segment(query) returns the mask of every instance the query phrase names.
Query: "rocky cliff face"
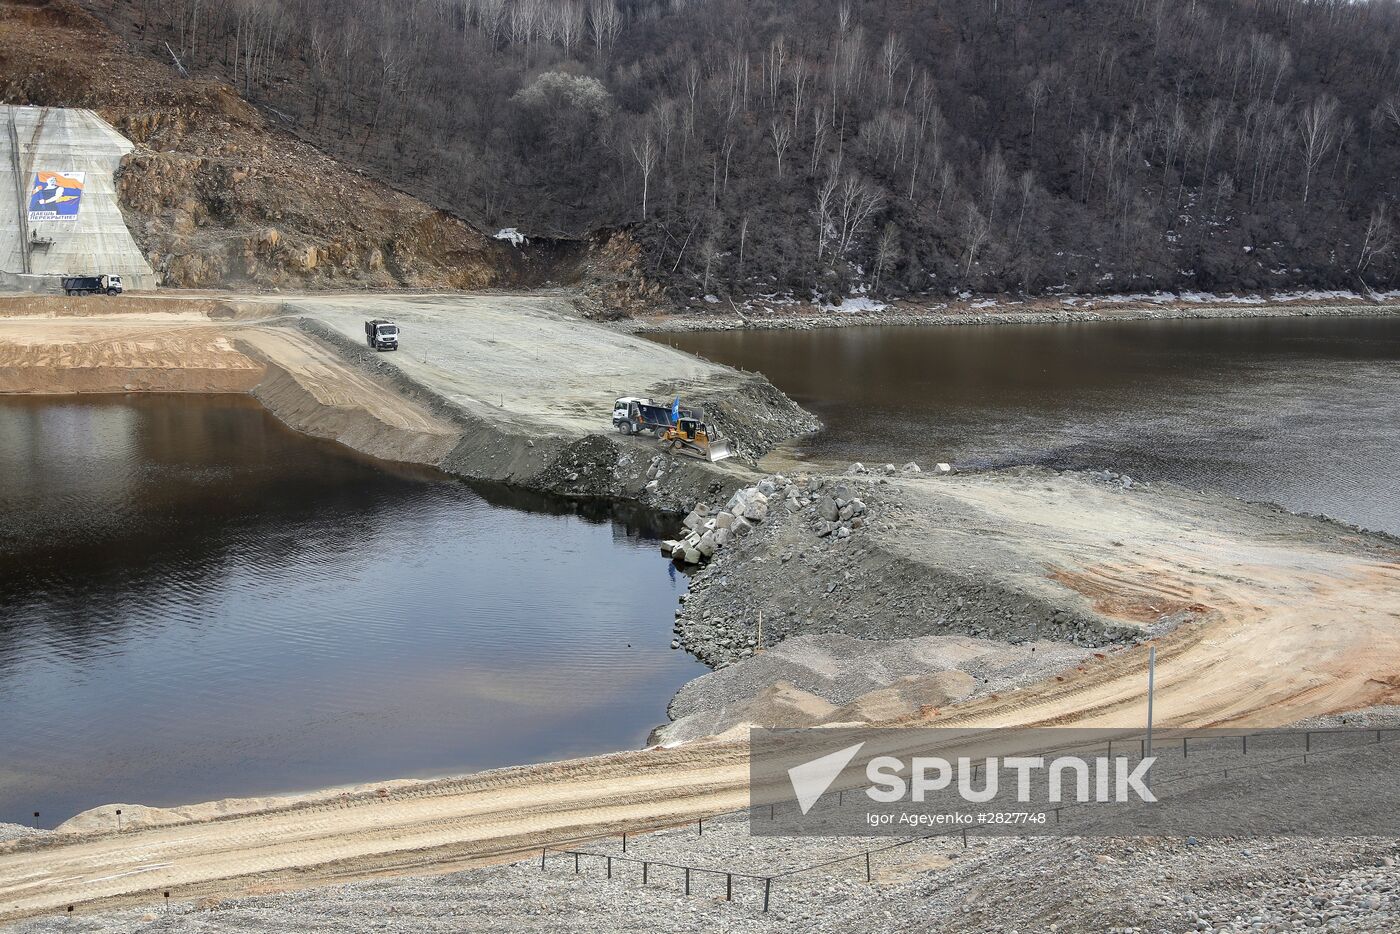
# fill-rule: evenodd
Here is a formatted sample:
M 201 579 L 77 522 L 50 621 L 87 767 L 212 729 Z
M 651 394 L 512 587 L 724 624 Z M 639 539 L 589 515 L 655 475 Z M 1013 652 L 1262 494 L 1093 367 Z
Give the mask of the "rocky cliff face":
M 182 78 L 176 70 L 140 58 L 89 15 L 66 0 L 9 0 L 0 3 L 0 97 L 13 104 L 92 107 L 138 146 L 118 173 L 118 190 L 129 227 L 164 285 L 184 287 L 237 286 L 304 288 L 476 288 L 509 283 L 520 278 L 525 257 L 507 244 L 485 236 L 460 220 L 344 166 L 276 126 L 222 82 Z

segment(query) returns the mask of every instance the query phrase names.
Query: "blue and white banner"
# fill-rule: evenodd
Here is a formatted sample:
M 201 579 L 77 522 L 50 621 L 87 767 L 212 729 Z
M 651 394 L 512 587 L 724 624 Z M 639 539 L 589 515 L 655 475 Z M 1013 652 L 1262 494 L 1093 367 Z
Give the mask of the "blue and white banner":
M 76 221 L 80 208 L 86 174 L 82 172 L 67 172 L 37 171 L 31 187 L 28 210 L 28 219 L 30 223 L 50 221 Z

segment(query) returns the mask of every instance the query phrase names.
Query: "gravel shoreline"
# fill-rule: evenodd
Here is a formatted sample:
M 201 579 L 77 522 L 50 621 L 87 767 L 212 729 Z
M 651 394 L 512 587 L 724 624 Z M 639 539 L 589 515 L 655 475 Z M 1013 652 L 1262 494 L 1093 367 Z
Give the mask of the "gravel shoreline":
M 1050 308 L 1022 311 L 985 311 L 969 306 L 957 311 L 889 309 L 846 313 L 756 313 L 748 316 L 731 314 L 695 316 L 682 315 L 626 320 L 613 323 L 613 327 L 635 334 L 657 334 L 699 331 L 758 330 L 805 330 L 861 326 L 938 326 L 1071 323 L 1153 320 L 1182 320 L 1323 317 L 1387 317 L 1400 314 L 1400 303 L 1388 302 L 1380 304 L 1339 304 L 1327 305 L 1297 304 L 1225 306 L 1220 305 L 1150 307 Z

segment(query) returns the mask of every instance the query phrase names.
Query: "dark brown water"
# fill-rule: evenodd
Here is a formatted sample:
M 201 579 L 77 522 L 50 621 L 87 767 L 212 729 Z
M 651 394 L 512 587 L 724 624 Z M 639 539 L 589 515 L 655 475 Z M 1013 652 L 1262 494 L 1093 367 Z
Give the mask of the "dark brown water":
M 1025 464 L 1118 469 L 1140 479 L 1162 479 L 1330 516 L 1400 534 L 1400 317 L 1172 321 L 980 327 L 865 327 L 811 331 L 742 331 L 666 335 L 659 340 L 725 363 L 760 372 L 823 420 L 825 429 L 794 446 L 795 455 L 844 467 L 851 462 L 947 461 L 966 466 Z
M 171 804 L 414 775 L 440 774 L 634 747 L 659 723 L 674 689 L 705 669 L 669 646 L 672 611 L 684 585 L 659 555 L 648 520 L 581 514 L 558 501 L 469 488 L 433 473 L 395 470 L 291 432 L 243 396 L 131 396 L 75 400 L 0 397 L 0 820 L 54 824 L 85 808 L 112 801 Z

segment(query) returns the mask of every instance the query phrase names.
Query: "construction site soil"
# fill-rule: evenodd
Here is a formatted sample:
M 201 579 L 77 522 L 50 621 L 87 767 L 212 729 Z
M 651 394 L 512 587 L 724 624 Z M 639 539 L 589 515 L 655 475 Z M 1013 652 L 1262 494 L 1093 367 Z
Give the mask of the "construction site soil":
M 433 781 L 401 781 L 280 798 L 227 800 L 166 810 L 119 802 L 81 814 L 50 835 L 20 835 L 0 846 L 0 919 L 53 915 L 73 906 L 154 905 L 165 890 L 203 906 L 190 920 L 201 924 L 224 899 L 382 875 L 435 872 L 507 860 L 568 840 L 596 839 L 742 808 L 771 790 L 749 787 L 746 722 L 919 724 L 979 727 L 1067 725 L 1137 728 L 1142 718 L 1147 639 L 1157 642 L 1157 719 L 1164 726 L 1266 726 L 1400 702 L 1400 548 L 1393 539 L 1263 506 L 1125 479 L 1034 470 L 929 476 L 911 468 L 836 476 L 766 477 L 751 465 L 768 448 L 816 423 L 765 381 L 581 320 L 568 292 L 533 295 L 338 295 L 149 297 L 101 307 L 35 297 L 0 301 L 0 378 L 6 391 L 55 392 L 194 388 L 252 392 L 290 425 L 380 456 L 435 465 L 454 474 L 578 496 L 635 500 L 678 512 L 705 501 L 711 516 L 739 490 L 750 528 L 715 552 L 677 613 L 676 641 L 721 669 L 683 689 L 673 706 L 675 734 L 661 747 Z M 660 455 L 653 443 L 610 432 L 611 399 L 628 393 L 695 400 L 738 444 L 739 456 L 719 464 Z M 835 906 L 820 896 L 788 921 L 802 929 L 821 929 L 810 912 L 840 910 L 832 930 L 863 922 L 878 930 L 877 905 L 852 896 Z M 1298 856 L 1299 870 L 1327 875 L 1358 870 L 1383 849 L 1342 845 Z M 404 327 L 403 350 L 383 355 L 362 347 L 362 321 L 392 316 Z M 930 866 L 909 866 L 908 911 L 927 901 Z M 1051 848 L 1048 856 L 1004 851 L 1011 867 L 1057 866 L 1065 851 Z M 730 909 L 689 901 L 702 927 Z M 564 924 L 591 918 L 619 928 L 619 916 L 571 913 Z M 1003 887 L 974 897 L 1005 902 Z M 1394 886 L 1362 892 L 1391 900 Z M 359 930 L 344 918 L 327 929 Z M 889 912 L 891 930 L 909 917 Z
M 700 496 L 717 496 L 753 480 L 756 459 L 775 444 L 815 427 L 817 422 L 759 376 L 733 370 L 581 320 L 568 292 L 521 295 L 393 295 L 130 297 L 84 300 L 43 296 L 0 298 L 0 392 L 250 391 L 289 426 L 384 459 L 430 465 L 457 476 L 577 497 L 639 502 L 665 510 L 681 510 Z M 735 442 L 735 457 L 718 463 L 664 453 L 654 440 L 617 434 L 610 424 L 613 401 L 623 395 L 682 396 Z M 363 343 L 363 321 L 391 316 L 403 327 L 403 349 L 390 354 L 369 349 Z
M 879 640 L 952 633 L 1024 643 L 1045 639 L 1097 650 L 1083 663 L 1040 684 L 1047 696 L 1074 694 L 1073 717 L 1110 723 L 1141 702 L 1147 640 L 1159 648 L 1158 712 L 1176 710 L 1198 726 L 1220 723 L 1274 724 L 1396 701 L 1399 696 L 1400 546 L 1393 538 L 1266 506 L 1113 476 L 1024 468 L 968 475 L 870 474 L 778 480 L 764 521 L 728 543 L 695 578 L 676 615 L 676 639 L 711 665 L 752 665 L 755 644 L 826 632 Z M 941 712 L 906 703 L 887 708 L 889 722 L 926 719 Z

